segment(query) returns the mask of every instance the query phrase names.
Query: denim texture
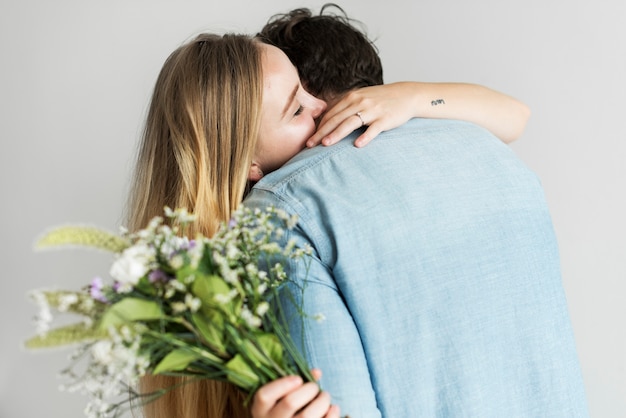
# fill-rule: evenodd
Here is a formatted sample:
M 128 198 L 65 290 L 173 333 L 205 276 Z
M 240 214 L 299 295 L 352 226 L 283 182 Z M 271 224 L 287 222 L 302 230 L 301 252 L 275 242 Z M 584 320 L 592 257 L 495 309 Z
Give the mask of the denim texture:
M 383 133 L 362 150 L 352 146 L 358 131 L 331 148 L 319 146 L 302 152 L 280 169 L 261 179 L 244 202 L 249 207 L 275 206 L 299 217 L 297 226 L 283 237 L 314 248 L 306 263 L 289 261 L 286 269 L 292 281 L 284 287 L 282 303 L 289 312 L 289 328 L 311 365 L 323 369 L 322 386 L 351 418 L 456 417 L 588 417 L 583 384 L 561 279 L 557 242 L 539 178 L 505 145 L 481 127 L 461 121 L 413 119 L 402 127 Z M 308 317 L 302 318 L 298 311 L 300 305 Z

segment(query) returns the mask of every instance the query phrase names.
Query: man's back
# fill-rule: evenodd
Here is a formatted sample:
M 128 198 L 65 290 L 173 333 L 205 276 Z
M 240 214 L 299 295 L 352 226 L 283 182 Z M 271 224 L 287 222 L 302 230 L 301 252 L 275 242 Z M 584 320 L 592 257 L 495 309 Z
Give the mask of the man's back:
M 353 148 L 350 137 L 334 147 L 307 150 L 257 184 L 245 204 L 260 207 L 273 205 L 299 216 L 298 227 L 287 236 L 314 247 L 310 266 L 291 264 L 288 272 L 296 283 L 290 294 L 308 315 L 323 314 L 325 321 L 304 320 L 304 335 L 300 334 L 301 321 L 294 312 L 290 325 L 297 340 L 302 341 L 311 365 L 324 371 L 322 385 L 347 414 L 358 417 L 385 417 L 431 417 L 464 416 L 473 417 L 586 416 L 586 404 L 560 276 L 558 252 L 551 222 L 539 181 L 505 145 L 479 127 L 464 122 L 415 119 L 399 129 L 384 133 L 365 149 Z

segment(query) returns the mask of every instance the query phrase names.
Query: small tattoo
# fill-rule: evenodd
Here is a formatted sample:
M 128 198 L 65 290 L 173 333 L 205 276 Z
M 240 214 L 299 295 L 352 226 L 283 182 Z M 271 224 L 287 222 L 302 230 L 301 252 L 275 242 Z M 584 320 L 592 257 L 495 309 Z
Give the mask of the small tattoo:
M 439 99 L 431 101 L 431 105 L 434 106 L 440 105 L 441 104 L 445 104 L 445 101 L 442 99 Z

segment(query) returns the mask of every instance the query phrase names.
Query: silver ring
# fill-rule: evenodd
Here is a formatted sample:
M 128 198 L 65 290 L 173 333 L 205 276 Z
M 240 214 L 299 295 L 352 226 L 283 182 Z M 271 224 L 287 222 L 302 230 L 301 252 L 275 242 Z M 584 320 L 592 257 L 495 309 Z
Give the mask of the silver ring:
M 356 113 L 356 115 L 361 121 L 361 126 L 362 128 L 365 124 L 364 120 L 363 120 L 361 112 L 360 111 Z

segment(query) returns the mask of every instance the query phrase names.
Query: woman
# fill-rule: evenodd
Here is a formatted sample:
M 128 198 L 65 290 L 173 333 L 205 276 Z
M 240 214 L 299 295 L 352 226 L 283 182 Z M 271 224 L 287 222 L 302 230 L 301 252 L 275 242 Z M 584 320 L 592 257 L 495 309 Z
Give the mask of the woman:
M 280 50 L 242 35 L 221 36 L 204 34 L 177 49 L 166 61 L 156 83 L 137 160 L 136 171 L 129 204 L 129 227 L 133 230 L 141 228 L 153 217 L 161 214 L 163 206 L 187 208 L 195 214 L 197 220 L 190 234 L 201 233 L 207 236 L 214 234 L 221 222 L 227 221 L 243 199 L 249 180 L 256 181 L 266 172 L 275 170 L 304 147 L 308 139 L 315 133 L 316 121 L 326 109 L 326 103 L 307 93 L 301 85 L 295 68 Z M 333 418 L 339 416 L 338 408 L 330 406 L 330 396 L 320 391 L 314 383 L 303 384 L 299 378 L 289 377 L 267 384 L 256 393 L 250 410 L 243 406 L 244 395 L 228 384 L 206 381 L 184 385 L 145 407 L 145 415 L 150 418 L 173 417 L 290 417 L 299 412 L 321 417 Z M 368 109 L 368 124 L 382 130 L 389 129 L 414 116 L 414 109 L 407 105 L 411 98 L 398 99 L 394 93 L 392 100 L 380 93 L 383 86 L 372 94 L 378 103 L 389 101 L 387 109 L 382 105 Z M 165 376 L 153 376 L 142 381 L 142 391 L 151 391 L 176 384 L 179 379 Z M 324 135 L 355 122 L 354 112 L 347 114 L 342 110 L 343 115 L 326 120 Z M 355 96 L 349 96 L 335 106 L 345 110 L 354 106 Z M 387 119 L 389 107 L 399 117 Z
M 134 181 L 129 204 L 129 228 L 138 230 L 151 218 L 161 214 L 163 206 L 190 208 L 198 218 L 193 233 L 200 232 L 208 236 L 214 234 L 221 222 L 228 220 L 243 198 L 261 127 L 263 94 L 262 47 L 249 37 L 232 35 L 223 36 L 202 35 L 175 51 L 166 61 L 156 83 L 138 156 Z M 231 385 L 207 380 L 184 385 L 145 407 L 144 412 L 147 417 L 249 417 L 252 413 L 242 405 L 246 396 Z M 309 407 L 329 410 L 329 395 L 319 394 L 315 384 L 302 385 L 298 379 L 288 378 L 267 386 L 256 395 L 254 406 L 256 417 L 271 416 L 278 411 L 292 415 L 299 407 L 293 396 L 273 406 L 271 399 L 291 391 L 299 399 L 303 394 L 302 407 L 317 398 Z M 306 99 L 306 104 L 314 106 L 305 110 L 287 109 L 302 116 L 296 130 L 284 130 L 285 134 L 301 135 L 304 142 L 314 131 L 314 120 L 325 109 L 326 103 L 297 91 L 298 99 Z M 142 381 L 142 390 L 146 392 L 174 385 L 179 379 L 165 376 L 153 376 Z M 331 411 L 329 418 L 338 416 L 336 409 Z M 271 160 L 271 167 L 278 163 Z

